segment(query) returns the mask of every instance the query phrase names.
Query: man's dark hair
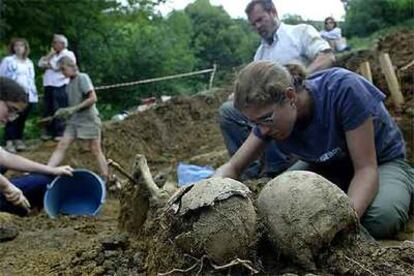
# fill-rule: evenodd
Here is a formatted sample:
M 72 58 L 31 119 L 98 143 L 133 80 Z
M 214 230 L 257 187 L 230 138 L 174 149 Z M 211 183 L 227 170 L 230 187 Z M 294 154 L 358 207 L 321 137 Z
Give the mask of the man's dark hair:
M 249 16 L 252 11 L 256 5 L 261 5 L 264 11 L 269 12 L 275 10 L 275 7 L 272 0 L 252 0 L 247 6 L 245 10 L 245 13 Z
M 18 83 L 11 79 L 3 77 L 0 77 L 0 100 L 2 101 L 17 102 L 27 103 L 27 95 L 23 87 L 18 84 Z

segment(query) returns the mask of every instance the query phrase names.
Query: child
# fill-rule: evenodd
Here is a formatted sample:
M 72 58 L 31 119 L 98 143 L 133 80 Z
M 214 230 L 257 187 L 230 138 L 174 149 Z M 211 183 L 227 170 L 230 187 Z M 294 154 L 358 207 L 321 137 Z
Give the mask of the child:
M 248 138 L 232 158 L 217 170 L 215 176 L 237 178 L 248 165 L 259 156 L 269 141 L 275 140 L 281 151 L 294 154 L 299 160 L 290 170 L 310 170 L 322 175 L 346 191 L 361 222 L 373 237 L 378 239 L 391 238 L 400 231 L 409 218 L 410 204 L 414 195 L 414 171 L 405 158 L 405 143 L 398 127 L 386 109 L 383 103 L 385 95 L 373 85 L 357 74 L 340 68 L 332 68 L 315 73 L 307 78 L 305 70 L 297 65 L 281 65 L 267 61 L 261 61 L 248 64 L 239 74 L 235 83 L 235 93 L 234 104 L 255 126 Z
M 79 139 L 88 141 L 90 150 L 96 158 L 98 162 L 100 173 L 105 180 L 108 180 L 108 166 L 104 155 L 101 148 L 101 122 L 98 111 L 95 105 L 97 98 L 92 82 L 87 74 L 79 72 L 78 67 L 72 59 L 64 57 L 59 61 L 59 66 L 63 74 L 71 80 L 66 88 L 68 99 L 68 107 L 58 109 L 53 117 L 65 119 L 67 120 L 63 137 L 59 142 L 56 149 L 49 160 L 48 166 L 56 166 L 61 163 L 68 148 L 76 139 Z

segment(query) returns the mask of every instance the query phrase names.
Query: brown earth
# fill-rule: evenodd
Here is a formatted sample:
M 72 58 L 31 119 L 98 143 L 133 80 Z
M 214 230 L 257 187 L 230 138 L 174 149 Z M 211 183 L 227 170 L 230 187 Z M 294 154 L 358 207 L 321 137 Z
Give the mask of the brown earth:
M 95 218 L 80 218 L 64 217 L 54 220 L 48 219 L 45 214 L 24 218 L 14 218 L 13 223 L 21 232 L 15 240 L 0 244 L 0 275 L 36 275 L 53 274 L 80 275 L 85 274 L 100 275 L 105 274 L 130 275 L 145 275 L 145 253 L 137 239 L 129 239 L 117 232 L 117 221 L 119 205 L 115 195 L 107 201 L 100 215 Z M 225 161 L 227 157 L 217 123 L 217 109 L 231 91 L 226 89 L 191 97 L 178 97 L 144 112 L 133 115 L 120 123 L 105 123 L 103 144 L 107 157 L 114 159 L 129 171 L 136 153 L 144 154 L 154 175 L 163 170 L 175 168 L 178 161 L 186 161 L 202 165 L 208 164 L 216 167 Z M 343 59 L 342 65 L 354 70 L 358 67 L 361 60 L 370 59 L 375 83 L 389 96 L 388 88 L 378 65 L 377 50 L 382 49 L 388 51 L 397 70 L 403 93 L 408 101 L 399 121 L 408 144 L 409 158 L 414 165 L 413 149 L 414 145 L 413 117 L 408 109 L 413 106 L 413 70 L 413 66 L 405 71 L 398 70 L 414 59 L 413 43 L 414 31 L 395 33 L 378 41 L 377 48 L 363 52 L 353 53 L 348 57 Z M 327 256 L 326 267 L 322 267 L 315 273 L 321 275 L 372 275 L 372 270 L 377 275 L 408 275 L 414 270 L 412 247 L 396 241 L 387 242 L 387 246 L 367 245 L 368 251 L 343 251 L 347 254 Z M 69 150 L 65 162 L 75 167 L 86 167 L 95 170 L 96 166 L 93 158 L 82 145 L 76 145 Z M 56 146 L 55 142 L 47 142 L 39 145 L 24 155 L 38 161 L 46 161 Z M 290 272 L 305 274 L 282 257 L 277 267 L 270 270 L 272 275 Z M 266 181 L 261 180 L 247 182 L 256 194 Z M 414 240 L 414 229 L 407 229 L 411 232 L 400 235 L 400 238 Z M 192 265 L 196 261 L 186 256 L 183 264 Z M 336 270 L 331 269 L 330 262 L 342 262 L 343 266 L 335 266 Z M 248 271 L 235 266 L 233 273 L 247 273 Z M 388 99 L 386 103 L 393 113 L 392 102 Z M 196 274 L 198 267 L 191 273 Z

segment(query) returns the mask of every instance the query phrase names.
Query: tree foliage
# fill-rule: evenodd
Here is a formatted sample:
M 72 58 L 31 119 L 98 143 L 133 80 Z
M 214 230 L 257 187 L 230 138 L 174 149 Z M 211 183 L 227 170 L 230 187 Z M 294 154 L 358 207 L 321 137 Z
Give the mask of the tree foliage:
M 233 76 L 232 68 L 251 61 L 259 40 L 257 35 L 251 30 L 246 20 L 234 20 L 220 7 L 212 6 L 208 0 L 197 0 L 182 11 L 174 11 L 164 18 L 157 11 L 156 6 L 166 0 L 130 0 L 122 2 L 123 6 L 116 0 L 78 0 L 74 1 L 52 0 L 2 0 L 0 7 L 0 36 L 0 59 L 6 54 L 5 47 L 12 37 L 24 37 L 29 41 L 32 51 L 30 57 L 36 64 L 38 59 L 50 50 L 53 33 L 61 33 L 68 37 L 70 50 L 74 51 L 81 69 L 89 74 L 96 86 L 131 81 L 205 69 L 217 64 L 219 69 L 219 79 L 225 77 L 220 72 L 229 72 Z M 198 90 L 207 85 L 208 75 L 168 82 L 157 83 L 99 93 L 101 108 L 111 109 L 114 105 L 127 106 L 139 103 L 137 98 L 168 93 L 169 94 L 185 93 Z M 38 87 L 42 87 L 40 77 L 42 72 L 38 69 Z
M 345 35 L 350 36 L 366 36 L 380 29 L 400 23 L 413 17 L 414 13 L 414 0 L 347 0 L 347 9 L 344 28 Z

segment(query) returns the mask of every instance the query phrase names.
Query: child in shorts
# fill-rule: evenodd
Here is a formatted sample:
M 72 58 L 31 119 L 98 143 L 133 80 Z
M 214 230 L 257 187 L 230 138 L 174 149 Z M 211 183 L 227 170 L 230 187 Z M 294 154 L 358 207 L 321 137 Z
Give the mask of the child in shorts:
M 53 117 L 66 119 L 66 125 L 63 137 L 59 142 L 48 163 L 49 166 L 58 166 L 62 161 L 66 151 L 73 142 L 78 139 L 87 141 L 92 154 L 96 157 L 100 172 L 104 180 L 108 180 L 108 166 L 101 147 L 101 122 L 98 111 L 95 105 L 97 98 L 93 85 L 88 75 L 80 72 L 76 64 L 69 58 L 64 57 L 60 60 L 59 64 L 63 74 L 71 80 L 65 89 L 68 95 L 68 107 L 58 109 Z

